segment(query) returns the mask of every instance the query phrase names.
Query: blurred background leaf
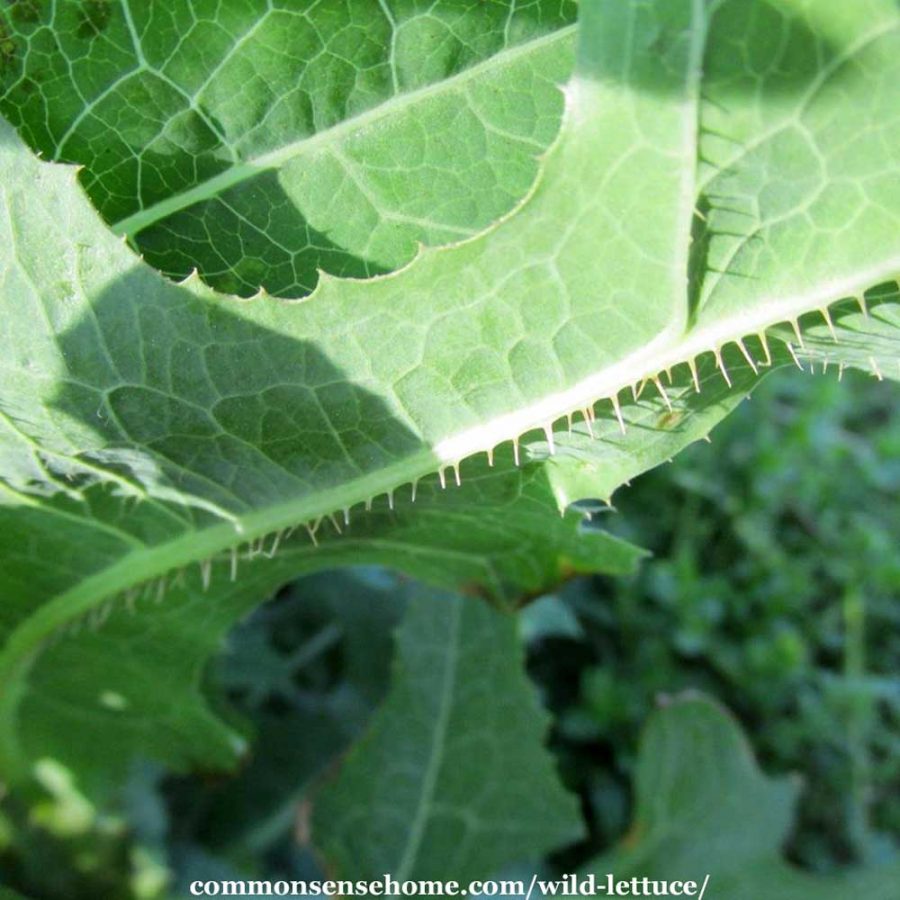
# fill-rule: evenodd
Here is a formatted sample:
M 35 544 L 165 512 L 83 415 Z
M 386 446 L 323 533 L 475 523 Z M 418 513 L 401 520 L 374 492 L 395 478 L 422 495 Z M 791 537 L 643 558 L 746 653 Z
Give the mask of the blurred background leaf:
M 391 872 L 398 880 L 442 878 L 463 881 L 487 877 L 516 860 L 539 859 L 546 852 L 581 837 L 582 829 L 577 803 L 560 785 L 552 757 L 542 747 L 548 719 L 525 675 L 515 619 L 474 598 L 423 590 L 412 600 L 398 637 L 392 690 L 368 732 L 342 763 L 338 778 L 317 795 L 313 839 L 341 878 L 372 879 Z
M 641 742 L 636 772 L 634 821 L 619 851 L 595 860 L 589 868 L 600 875 L 611 871 L 619 879 L 642 878 L 692 881 L 701 884 L 710 877 L 705 895 L 714 900 L 752 900 L 763 896 L 775 900 L 838 900 L 847 896 L 888 898 L 900 882 L 900 859 L 888 867 L 840 877 L 816 877 L 789 865 L 780 857 L 780 845 L 790 825 L 795 788 L 788 779 L 769 779 L 759 770 L 747 741 L 734 720 L 722 708 L 700 695 L 683 695 L 652 715 Z

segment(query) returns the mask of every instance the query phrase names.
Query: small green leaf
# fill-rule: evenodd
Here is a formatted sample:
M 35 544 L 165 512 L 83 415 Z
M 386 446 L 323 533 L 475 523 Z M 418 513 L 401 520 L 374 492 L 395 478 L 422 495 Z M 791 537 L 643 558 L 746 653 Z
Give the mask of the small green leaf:
M 313 841 L 344 878 L 373 878 L 390 872 L 397 880 L 444 878 L 462 881 L 488 876 L 512 861 L 533 859 L 580 836 L 582 830 L 576 801 L 559 784 L 552 757 L 541 745 L 548 722 L 525 675 L 515 619 L 496 612 L 475 599 L 446 594 L 422 595 L 413 600 L 399 632 L 392 688 L 368 733 L 348 754 L 335 781 L 322 789 L 315 801 Z
M 835 876 L 817 876 L 789 865 L 781 854 L 781 845 L 788 835 L 798 784 L 788 778 L 773 779 L 765 776 L 754 761 L 748 742 L 731 716 L 713 702 L 698 696 L 684 696 L 666 704 L 652 716 L 641 744 L 636 777 L 636 810 L 631 830 L 618 851 L 595 860 L 588 869 L 602 877 L 610 871 L 618 880 L 636 878 L 693 880 L 701 885 L 708 874 L 708 900 L 754 900 L 763 896 L 775 900 L 844 900 L 848 897 L 893 897 L 900 880 L 900 865 L 896 864 Z

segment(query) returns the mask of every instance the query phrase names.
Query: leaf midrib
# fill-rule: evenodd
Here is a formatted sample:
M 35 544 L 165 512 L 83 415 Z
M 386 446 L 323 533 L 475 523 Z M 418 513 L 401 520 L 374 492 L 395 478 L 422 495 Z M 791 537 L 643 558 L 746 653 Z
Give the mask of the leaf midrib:
M 54 632 L 125 591 L 201 561 L 211 559 L 239 544 L 250 542 L 270 533 L 314 521 L 344 508 L 348 508 L 412 482 L 565 417 L 567 413 L 602 402 L 633 385 L 723 345 L 760 332 L 849 297 L 858 296 L 874 286 L 900 274 L 900 256 L 853 279 L 828 284 L 829 297 L 814 294 L 761 304 L 742 315 L 734 315 L 678 337 L 666 332 L 639 351 L 572 387 L 428 447 L 380 470 L 305 497 L 255 511 L 198 531 L 189 531 L 166 543 L 133 551 L 41 606 L 11 634 L 0 656 L 0 685 L 9 686 L 40 646 Z M 742 326 L 738 331 L 726 327 L 737 322 Z
M 432 97 L 457 90 L 468 82 L 512 64 L 521 58 L 558 43 L 562 44 L 572 39 L 578 26 L 573 24 L 548 34 L 500 51 L 490 57 L 443 80 L 392 97 L 378 105 L 310 136 L 305 136 L 274 150 L 249 158 L 190 188 L 170 196 L 110 225 L 115 235 L 132 237 L 151 225 L 195 204 L 215 197 L 224 191 L 264 172 L 278 168 L 294 157 L 340 141 L 345 137 L 394 115 L 408 113 L 409 108 Z
M 446 637 L 448 650 L 441 676 L 441 685 L 436 719 L 432 733 L 432 737 L 418 801 L 401 858 L 397 866 L 396 877 L 399 882 L 405 881 L 412 875 L 427 826 L 428 820 L 444 760 L 444 755 L 447 742 L 455 689 L 460 647 L 460 634 L 462 611 L 465 598 L 453 598 L 451 616 Z

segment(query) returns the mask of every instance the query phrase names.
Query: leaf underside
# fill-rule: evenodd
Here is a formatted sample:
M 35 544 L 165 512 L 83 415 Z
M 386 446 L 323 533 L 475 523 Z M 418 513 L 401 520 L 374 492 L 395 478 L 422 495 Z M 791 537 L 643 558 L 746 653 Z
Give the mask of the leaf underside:
M 203 662 L 233 620 L 300 571 L 346 562 L 387 561 L 446 587 L 475 586 L 501 604 L 579 570 L 628 571 L 639 554 L 583 521 L 573 501 L 610 498 L 617 486 L 703 435 L 777 365 L 862 367 L 881 377 L 900 377 L 898 275 L 900 271 L 900 13 L 893 1 L 648 0 L 625 5 L 583 3 L 576 35 L 571 3 L 431 5 L 427 15 L 404 3 L 350 4 L 328 22 L 283 10 L 238 12 L 172 3 L 110 4 L 96 22 L 75 3 L 57 3 L 57 14 L 22 3 L 1 13 L 2 111 L 15 126 L 0 129 L 0 222 L 4 355 L 0 365 L 0 517 L 3 526 L 0 768 L 10 780 L 26 776 L 29 761 L 46 754 L 70 761 L 98 784 L 139 747 L 175 765 L 233 763 L 243 747 L 207 708 L 198 689 Z M 140 688 L 144 678 L 167 686 L 165 710 Z M 91 756 L 91 734 L 113 735 L 103 760 Z M 63 739 L 60 722 L 78 723 L 84 740 Z M 354 57 L 360 31 L 380 27 Z M 110 690 L 128 701 L 105 709 Z

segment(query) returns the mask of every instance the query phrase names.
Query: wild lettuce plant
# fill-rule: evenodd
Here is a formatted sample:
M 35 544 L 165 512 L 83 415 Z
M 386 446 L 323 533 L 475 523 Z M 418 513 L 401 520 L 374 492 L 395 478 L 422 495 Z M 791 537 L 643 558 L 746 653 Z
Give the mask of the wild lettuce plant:
M 895 0 L 624 0 L 250 2 L 18 0 L 0 10 L 0 209 L 3 346 L 0 368 L 0 631 L 0 777 L 11 786 L 27 782 L 48 758 L 74 772 L 81 792 L 101 798 L 139 754 L 174 767 L 232 768 L 248 750 L 245 736 L 213 712 L 201 688 L 205 665 L 233 623 L 301 572 L 368 561 L 398 568 L 436 587 L 432 610 L 419 607 L 400 644 L 432 690 L 439 743 L 451 739 L 454 668 L 483 628 L 512 629 L 510 621 L 443 592 L 464 590 L 506 608 L 578 571 L 630 572 L 642 554 L 589 520 L 623 483 L 703 436 L 777 366 L 862 368 L 883 379 L 900 377 L 900 16 Z M 578 835 L 577 816 L 539 747 L 541 715 L 513 684 L 509 701 L 526 716 L 521 739 L 502 751 L 545 784 L 543 837 L 521 845 L 535 851 Z M 437 825 L 418 788 L 437 789 L 443 769 L 430 730 L 409 814 L 415 827 L 380 861 L 414 874 Z M 506 843 L 473 845 L 472 871 L 506 862 L 518 845 Z M 512 634 L 497 640 L 497 685 L 506 685 L 517 652 Z M 385 759 L 399 753 L 383 734 L 372 739 Z M 342 821 L 336 792 L 323 835 Z M 419 637 L 445 662 L 416 658 Z

